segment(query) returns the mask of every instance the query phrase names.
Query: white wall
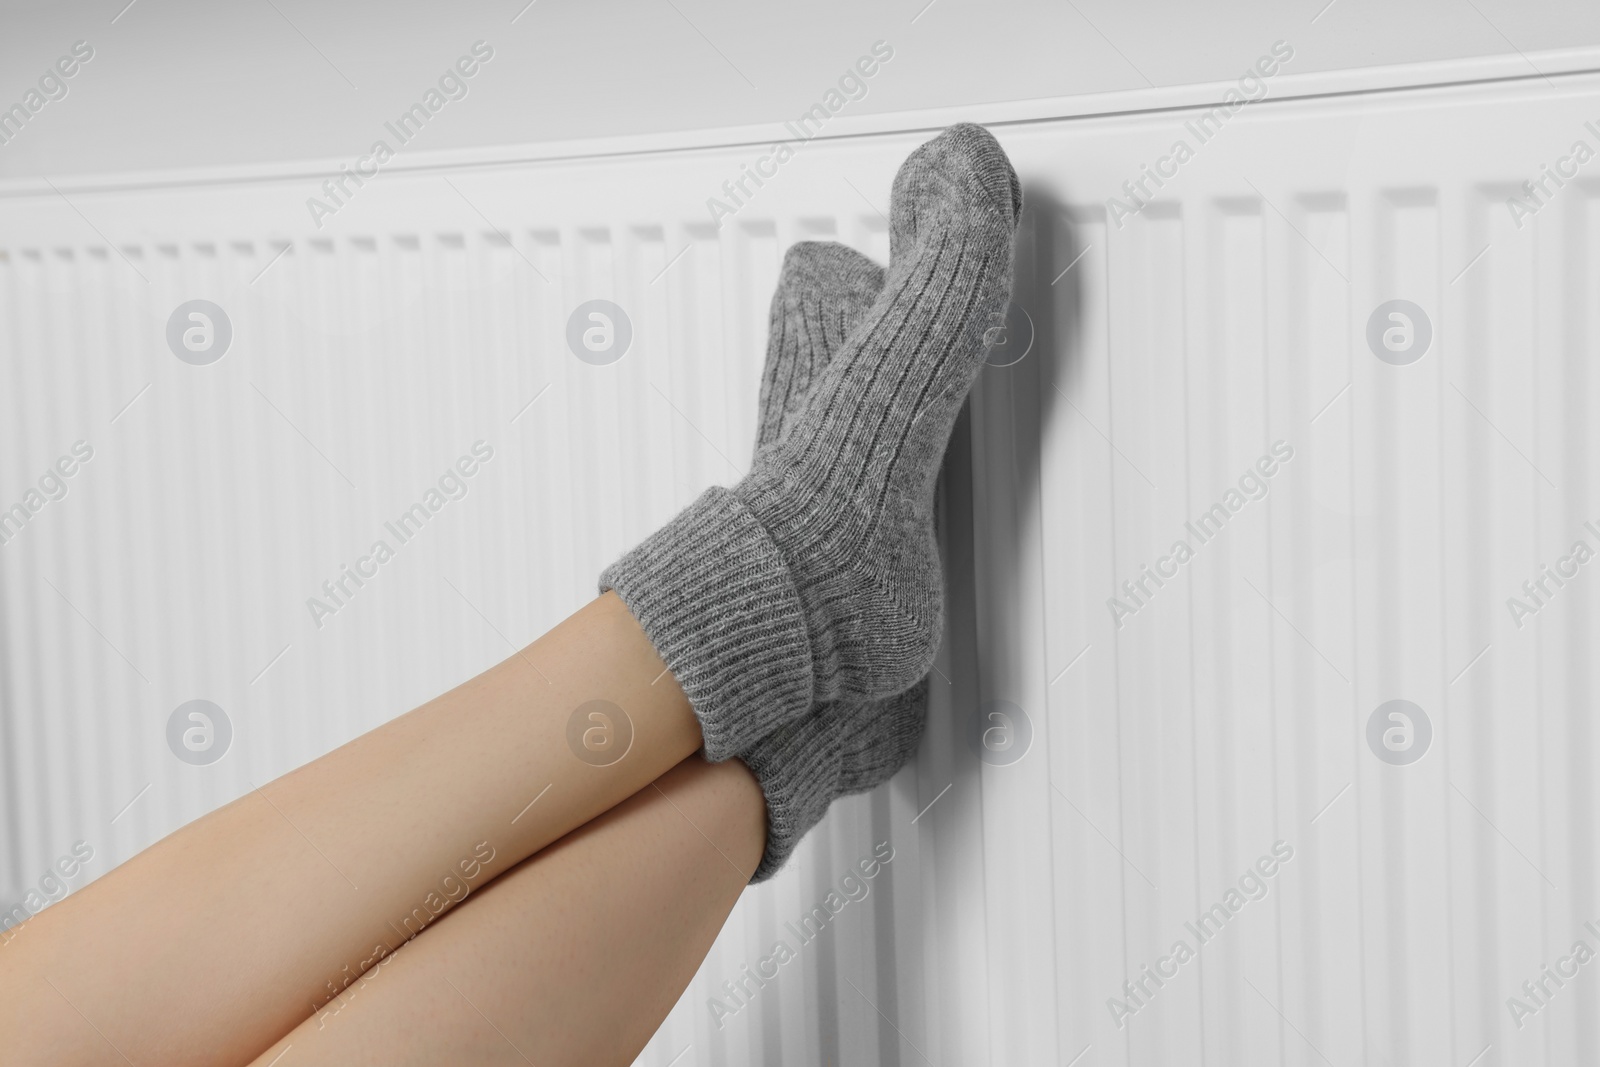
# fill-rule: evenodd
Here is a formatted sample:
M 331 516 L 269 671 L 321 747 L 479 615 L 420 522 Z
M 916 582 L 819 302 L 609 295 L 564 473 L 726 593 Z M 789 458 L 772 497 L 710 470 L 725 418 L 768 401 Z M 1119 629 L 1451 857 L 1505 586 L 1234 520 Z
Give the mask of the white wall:
M 89 40 L 97 53 L 63 101 L 50 104 L 26 134 L 0 150 L 0 177 L 51 177 L 352 157 L 475 40 L 489 41 L 497 53 L 469 97 L 430 128 L 418 149 L 477 148 L 780 123 L 803 111 L 876 39 L 891 41 L 897 57 L 851 114 L 876 114 L 1218 82 L 1233 79 L 1275 38 L 1295 43 L 1297 74 L 1600 45 L 1600 9 L 1558 0 L 1429 0 L 1400 5 L 1377 0 L 1163 3 L 923 0 L 864 6 L 844 0 L 766 8 L 722 0 L 636 0 L 623 4 L 581 4 L 558 0 L 459 3 L 319 4 L 301 0 L 216 4 L 116 0 L 25 6 L 12 1 L 0 19 L 0 101 L 9 105 L 75 40 Z

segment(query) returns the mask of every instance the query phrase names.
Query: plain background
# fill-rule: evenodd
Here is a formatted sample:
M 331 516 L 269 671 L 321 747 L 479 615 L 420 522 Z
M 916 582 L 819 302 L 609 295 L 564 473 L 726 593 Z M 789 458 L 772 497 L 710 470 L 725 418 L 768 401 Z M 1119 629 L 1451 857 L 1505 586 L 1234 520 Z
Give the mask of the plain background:
M 79 39 L 92 43 L 97 55 L 33 128 L 0 150 L 0 179 L 353 158 L 475 40 L 486 40 L 497 54 L 474 81 L 480 98 L 450 104 L 451 119 L 428 130 L 417 148 L 445 150 L 775 123 L 797 116 L 880 38 L 895 47 L 895 58 L 847 110 L 858 115 L 1229 81 L 1279 38 L 1295 43 L 1294 74 L 1562 49 L 1600 43 L 1600 7 L 1543 0 L 1333 0 L 1126 4 L 1110 0 L 992 3 L 969 0 L 908 0 L 866 5 L 836 0 L 778 7 L 721 0 L 643 0 L 619 5 L 550 0 L 459 3 L 315 3 L 310 0 L 237 0 L 217 4 L 100 0 L 91 4 L 6 4 L 0 28 L 0 99 L 10 105 L 54 59 Z

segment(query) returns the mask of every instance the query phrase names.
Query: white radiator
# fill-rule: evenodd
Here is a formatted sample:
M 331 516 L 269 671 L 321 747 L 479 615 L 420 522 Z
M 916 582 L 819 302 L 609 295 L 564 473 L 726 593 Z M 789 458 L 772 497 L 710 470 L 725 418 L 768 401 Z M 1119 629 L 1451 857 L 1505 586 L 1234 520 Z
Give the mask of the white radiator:
M 985 372 L 955 439 L 942 490 L 951 618 L 929 730 L 915 763 L 877 794 L 841 803 L 779 880 L 746 894 L 693 984 L 641 1059 L 642 1064 L 1580 1064 L 1600 1053 L 1600 969 L 1572 957 L 1574 941 L 1600 950 L 1592 714 L 1597 567 L 1571 555 L 1575 541 L 1600 550 L 1594 343 L 1600 329 L 1600 164 L 1559 163 L 1576 140 L 1600 147 L 1600 77 L 1572 75 L 1259 102 L 1201 128 L 1199 111 L 1169 110 L 997 124 L 1027 190 L 1016 304 L 1003 358 Z M 0 507 L 24 504 L 0 549 L 1 902 L 79 886 L 177 827 L 503 659 L 585 601 L 602 566 L 710 484 L 733 482 L 748 463 L 768 301 L 786 245 L 833 237 L 886 261 L 888 185 L 926 129 L 808 143 L 717 229 L 705 203 L 767 150 L 761 143 L 382 171 L 316 230 L 306 209 L 322 173 L 78 186 L 0 198 Z M 494 457 L 338 610 L 315 621 L 307 604 L 479 440 Z M 620 362 L 591 366 L 568 349 L 568 316 L 596 298 L 624 308 L 633 338 Z M 192 299 L 220 306 L 232 330 L 223 358 L 197 366 L 168 346 L 169 317 Z M 223 709 L 232 734 L 220 761 L 185 763 L 168 742 L 174 709 L 198 698 Z M 881 842 L 894 859 L 812 939 L 793 930 Z M 746 1002 L 728 991 L 782 939 L 800 955 Z M 1515 218 L 1507 203 L 1545 164 L 1578 171 Z M 1141 212 L 1124 190 L 1149 164 L 1174 173 Z M 46 872 L 81 840 L 94 856 L 68 884 Z M 1182 137 L 1193 158 L 1160 163 Z

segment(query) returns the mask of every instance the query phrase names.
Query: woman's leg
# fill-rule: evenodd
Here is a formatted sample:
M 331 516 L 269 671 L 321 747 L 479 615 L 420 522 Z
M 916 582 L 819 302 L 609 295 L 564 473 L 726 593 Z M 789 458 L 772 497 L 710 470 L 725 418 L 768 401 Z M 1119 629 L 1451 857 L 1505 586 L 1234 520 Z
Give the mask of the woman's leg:
M 544 850 L 456 909 L 257 1059 L 256 1066 L 296 1067 L 465 1063 L 545 1066 L 631 1064 L 695 974 L 762 853 L 764 830 L 762 794 L 750 772 L 737 760 L 713 765 L 694 755 L 652 785 Z
M 621 601 L 608 593 L 527 648 L 467 683 L 185 827 L 32 920 L 0 937 L 0 1029 L 10 1062 L 222 1064 L 246 1062 L 315 1012 L 357 974 L 491 878 L 641 789 L 701 746 L 699 727 L 681 690 Z M 613 747 L 627 731 L 618 708 L 631 726 L 631 743 L 621 758 L 577 754 L 607 740 L 607 715 Z

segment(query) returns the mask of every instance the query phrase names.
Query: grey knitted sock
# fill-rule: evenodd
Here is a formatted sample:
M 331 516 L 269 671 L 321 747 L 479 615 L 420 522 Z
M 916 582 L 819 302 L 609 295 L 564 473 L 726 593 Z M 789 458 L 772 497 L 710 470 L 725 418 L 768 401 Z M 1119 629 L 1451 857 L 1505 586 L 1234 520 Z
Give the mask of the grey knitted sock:
M 932 521 L 934 481 L 959 408 L 984 363 L 984 330 L 1002 314 L 1011 286 L 1012 239 L 1021 204 L 1018 181 L 998 143 L 983 128 L 960 124 L 914 151 L 896 176 L 891 200 L 891 264 L 885 288 L 815 382 L 788 435 L 759 447 L 751 472 L 732 489 L 714 488 L 603 573 L 600 587 L 617 591 L 682 687 L 701 723 L 706 759 L 723 760 L 822 703 L 843 697 L 876 698 L 903 692 L 928 673 L 942 632 L 942 584 Z
M 768 347 L 759 398 L 757 450 L 778 440 L 803 409 L 812 384 L 882 291 L 886 272 L 868 257 L 838 243 L 807 241 L 792 245 L 786 253 L 770 309 Z
M 907 762 L 919 743 L 925 722 L 929 678 L 925 677 L 906 692 L 880 701 L 837 701 L 822 706 L 811 715 L 780 727 L 739 757 L 758 779 L 766 799 L 767 830 L 764 854 L 751 882 L 765 881 L 781 868 L 806 832 L 818 823 L 837 797 L 871 790 L 891 777 Z
M 919 742 L 925 720 L 927 678 L 907 691 L 885 700 L 844 700 L 822 705 L 811 714 L 779 728 L 739 755 L 758 779 L 766 799 L 767 830 L 764 854 L 752 882 L 765 881 L 781 868 L 806 832 L 822 819 L 835 797 L 871 790 L 894 775 L 905 764 Z M 768 349 L 761 396 L 757 446 L 782 439 L 804 405 L 805 393 L 883 288 L 885 271 L 845 245 L 804 241 L 789 248 L 772 305 Z

